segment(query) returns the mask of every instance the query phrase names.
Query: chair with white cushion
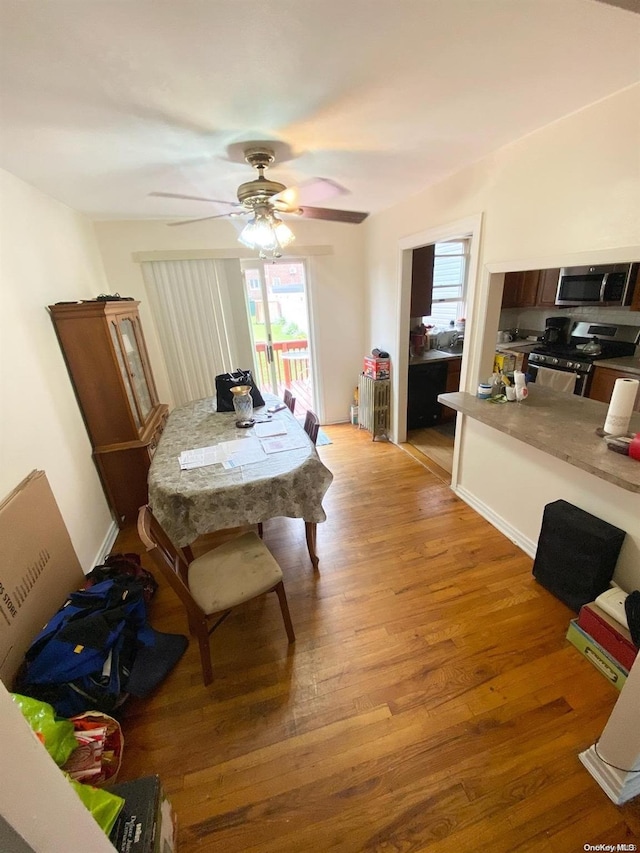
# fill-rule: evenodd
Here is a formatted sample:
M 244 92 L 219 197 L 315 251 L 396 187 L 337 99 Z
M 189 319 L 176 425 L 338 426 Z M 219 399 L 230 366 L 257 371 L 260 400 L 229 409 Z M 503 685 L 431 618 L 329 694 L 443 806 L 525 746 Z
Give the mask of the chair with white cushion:
M 138 518 L 138 533 L 144 546 L 185 607 L 191 635 L 198 640 L 204 685 L 208 685 L 213 679 L 210 645 L 210 635 L 230 613 L 232 609 L 252 599 L 272 591 L 277 594 L 289 642 L 294 643 L 295 637 L 284 587 L 282 570 L 270 552 L 255 532 L 247 532 L 211 550 L 189 563 L 180 549 L 176 548 L 148 506 L 141 506 Z

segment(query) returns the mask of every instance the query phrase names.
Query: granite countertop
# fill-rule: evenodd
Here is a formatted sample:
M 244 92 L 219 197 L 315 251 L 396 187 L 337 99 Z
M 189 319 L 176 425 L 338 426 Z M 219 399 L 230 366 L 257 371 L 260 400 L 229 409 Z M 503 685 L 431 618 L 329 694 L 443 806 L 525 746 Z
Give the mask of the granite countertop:
M 564 461 L 597 477 L 632 492 L 640 493 L 640 461 L 609 450 L 601 437 L 596 434 L 596 429 L 602 428 L 608 409 L 608 404 L 573 395 L 563 394 L 531 384 L 528 398 L 520 403 L 493 403 L 465 392 L 444 393 L 438 396 L 439 402 L 497 430 Z M 633 413 L 629 433 L 640 433 L 640 414 Z
M 520 339 L 512 342 L 500 343 L 496 343 L 496 351 L 505 351 L 509 352 L 513 351 L 520 352 L 531 352 L 536 347 L 540 346 L 540 341 L 533 341 L 525 339 Z
M 429 363 L 435 363 L 439 362 L 450 361 L 454 359 L 461 360 L 462 356 L 462 352 L 458 352 L 454 353 L 442 350 L 433 349 L 425 351 L 422 356 L 411 356 L 409 359 L 409 367 Z
M 612 358 L 595 361 L 593 362 L 594 366 L 622 371 L 636 374 L 640 377 L 640 357 L 629 356 L 631 357 Z

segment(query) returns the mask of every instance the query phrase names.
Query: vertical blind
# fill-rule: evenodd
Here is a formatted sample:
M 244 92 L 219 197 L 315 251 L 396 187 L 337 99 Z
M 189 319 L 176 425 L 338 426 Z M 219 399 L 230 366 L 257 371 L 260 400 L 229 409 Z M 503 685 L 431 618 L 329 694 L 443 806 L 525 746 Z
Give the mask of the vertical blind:
M 151 307 L 165 358 L 170 385 L 176 405 L 215 395 L 215 375 L 234 369 L 237 359 L 237 348 L 227 278 L 226 262 L 212 259 L 168 261 L 144 261 L 141 265 Z

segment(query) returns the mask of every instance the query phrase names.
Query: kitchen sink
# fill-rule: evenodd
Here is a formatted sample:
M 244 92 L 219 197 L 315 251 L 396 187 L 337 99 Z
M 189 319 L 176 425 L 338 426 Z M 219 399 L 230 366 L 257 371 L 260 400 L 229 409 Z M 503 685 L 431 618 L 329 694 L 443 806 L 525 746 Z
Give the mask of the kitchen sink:
M 439 347 L 436 351 L 440 352 L 451 355 L 451 354 L 458 355 L 462 356 L 463 352 L 463 347 L 461 344 L 460 346 L 446 347 Z

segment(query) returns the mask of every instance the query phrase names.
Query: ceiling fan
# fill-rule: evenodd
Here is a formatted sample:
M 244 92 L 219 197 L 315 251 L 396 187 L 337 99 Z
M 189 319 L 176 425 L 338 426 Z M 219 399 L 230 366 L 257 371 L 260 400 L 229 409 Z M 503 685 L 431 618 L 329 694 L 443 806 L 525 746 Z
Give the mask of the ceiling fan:
M 260 249 L 260 257 L 281 257 L 282 250 L 293 241 L 294 235 L 280 216 L 282 215 L 358 224 L 367 217 L 368 213 L 311 206 L 304 204 L 304 197 L 321 196 L 325 198 L 346 192 L 341 186 L 327 179 L 316 178 L 300 187 L 287 187 L 280 182 L 268 180 L 263 173 L 275 160 L 274 150 L 264 145 L 253 145 L 244 149 L 244 159 L 258 171 L 258 177 L 239 186 L 237 190 L 237 202 L 233 202 L 203 197 L 163 192 L 151 192 L 151 196 L 192 200 L 227 205 L 234 209 L 226 213 L 168 223 L 170 225 L 183 225 L 215 218 L 248 216 L 252 217 L 245 226 L 238 239 L 247 247 Z

